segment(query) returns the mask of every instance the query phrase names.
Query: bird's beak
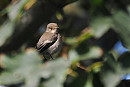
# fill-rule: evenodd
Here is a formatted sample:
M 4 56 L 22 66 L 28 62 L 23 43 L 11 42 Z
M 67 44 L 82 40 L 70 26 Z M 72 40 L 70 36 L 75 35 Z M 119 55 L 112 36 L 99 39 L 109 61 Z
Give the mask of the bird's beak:
M 59 27 L 56 28 L 59 29 Z

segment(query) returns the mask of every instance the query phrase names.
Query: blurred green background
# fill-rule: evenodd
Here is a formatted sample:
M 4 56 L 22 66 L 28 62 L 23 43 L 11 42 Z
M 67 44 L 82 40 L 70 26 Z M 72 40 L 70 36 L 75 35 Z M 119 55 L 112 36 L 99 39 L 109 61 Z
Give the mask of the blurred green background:
M 130 80 L 123 77 L 130 73 L 130 51 L 129 53 L 130 46 L 130 0 L 0 0 L 0 86 L 9 87 L 130 87 Z M 40 37 L 44 33 L 47 23 L 53 22 L 58 24 L 60 28 L 60 33 L 63 38 L 63 43 L 62 50 L 58 53 L 52 56 L 56 59 L 50 60 L 43 64 L 42 54 L 41 56 L 35 48 L 35 46 Z

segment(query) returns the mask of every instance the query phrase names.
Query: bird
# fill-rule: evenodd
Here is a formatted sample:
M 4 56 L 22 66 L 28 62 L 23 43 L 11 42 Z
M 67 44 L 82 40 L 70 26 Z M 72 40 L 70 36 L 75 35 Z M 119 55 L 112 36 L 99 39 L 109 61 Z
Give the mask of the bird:
M 50 59 L 54 59 L 52 57 L 53 54 L 61 50 L 62 46 L 62 38 L 60 34 L 58 32 L 59 27 L 58 27 L 57 23 L 49 23 L 47 26 L 46 30 L 40 38 L 37 44 L 36 43 L 36 48 L 39 52 L 39 53 L 43 54 L 44 58 L 46 58 L 44 57 L 48 55 L 52 58 Z

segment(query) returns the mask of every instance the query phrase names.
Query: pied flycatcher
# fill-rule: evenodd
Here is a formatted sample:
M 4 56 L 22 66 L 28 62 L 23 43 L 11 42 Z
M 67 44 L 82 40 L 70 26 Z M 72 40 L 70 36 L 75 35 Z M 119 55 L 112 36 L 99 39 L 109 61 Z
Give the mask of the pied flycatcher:
M 59 28 L 57 24 L 55 23 L 49 23 L 47 26 L 46 30 L 40 38 L 36 46 L 37 50 L 42 54 L 43 54 L 43 56 L 49 55 L 49 57 L 50 55 L 52 59 L 52 56 L 51 55 L 57 52 L 61 49 L 62 45 L 62 38 L 60 34 L 58 32 L 58 28 Z

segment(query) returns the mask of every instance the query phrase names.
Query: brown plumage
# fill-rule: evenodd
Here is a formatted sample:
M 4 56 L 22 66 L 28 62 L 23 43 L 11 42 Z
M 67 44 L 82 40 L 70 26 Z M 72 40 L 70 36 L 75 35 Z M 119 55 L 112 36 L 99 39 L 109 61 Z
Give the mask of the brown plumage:
M 58 32 L 57 29 L 59 28 L 57 24 L 55 23 L 49 23 L 47 26 L 46 30 L 41 37 L 38 42 L 36 46 L 37 50 L 44 55 L 51 55 L 55 53 L 61 49 L 62 45 L 62 38 Z

